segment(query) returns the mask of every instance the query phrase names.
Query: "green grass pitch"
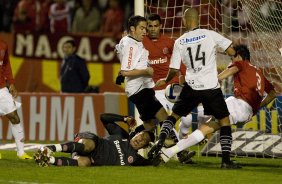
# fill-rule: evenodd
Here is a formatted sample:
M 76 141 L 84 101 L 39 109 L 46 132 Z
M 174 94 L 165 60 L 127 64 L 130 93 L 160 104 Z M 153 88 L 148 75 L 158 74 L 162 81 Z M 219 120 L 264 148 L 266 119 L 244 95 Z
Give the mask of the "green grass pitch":
M 213 184 L 280 184 L 282 181 L 282 159 L 256 158 L 234 158 L 236 162 L 241 164 L 243 168 L 239 170 L 226 170 L 220 169 L 220 158 L 216 157 L 204 157 L 197 155 L 193 158 L 196 164 L 183 165 L 174 160 L 156 167 L 151 166 L 147 167 L 142 167 L 110 166 L 81 168 L 77 167 L 58 167 L 52 166 L 44 168 L 37 166 L 33 160 L 27 161 L 17 159 L 15 151 L 0 150 L 2 157 L 0 161 L 0 184 L 12 183 L 17 184 L 74 184 L 127 184 Z M 34 152 L 27 152 L 32 155 Z

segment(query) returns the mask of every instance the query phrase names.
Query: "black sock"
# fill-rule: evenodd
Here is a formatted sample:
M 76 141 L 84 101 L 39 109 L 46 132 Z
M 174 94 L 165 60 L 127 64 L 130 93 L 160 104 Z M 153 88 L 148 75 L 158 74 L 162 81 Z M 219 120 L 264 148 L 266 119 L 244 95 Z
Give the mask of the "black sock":
M 220 128 L 220 141 L 222 153 L 222 162 L 229 163 L 230 161 L 230 156 L 232 141 L 232 135 L 231 126 L 224 126 Z
M 84 146 L 85 148 L 84 144 L 75 142 L 66 142 L 68 143 L 61 144 L 62 148 L 62 152 L 71 153 L 75 152 L 82 153 L 84 152 Z
M 176 119 L 172 116 L 168 116 L 168 117 L 164 122 L 163 120 L 163 125 L 162 125 L 160 133 L 159 138 L 160 141 L 164 142 L 166 138 L 170 133 L 174 126 L 176 122 Z
M 175 132 L 176 131 L 171 130 L 170 135 L 169 133 L 169 137 L 175 142 L 173 143 L 177 143 L 179 141 L 177 136 Z
M 51 150 L 51 151 L 56 152 L 56 148 L 55 145 L 47 145 L 49 146 L 45 146 Z
M 63 166 L 78 166 L 78 161 L 74 159 L 65 157 L 55 157 L 55 163 L 52 165 Z

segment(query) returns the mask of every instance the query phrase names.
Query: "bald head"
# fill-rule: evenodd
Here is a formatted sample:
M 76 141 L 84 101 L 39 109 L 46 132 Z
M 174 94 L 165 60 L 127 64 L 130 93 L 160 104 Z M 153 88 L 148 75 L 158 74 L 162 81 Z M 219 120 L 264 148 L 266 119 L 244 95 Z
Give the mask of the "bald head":
M 194 8 L 189 8 L 185 10 L 183 17 L 183 22 L 187 30 L 191 30 L 197 27 L 198 27 L 199 23 L 199 15 L 198 11 Z

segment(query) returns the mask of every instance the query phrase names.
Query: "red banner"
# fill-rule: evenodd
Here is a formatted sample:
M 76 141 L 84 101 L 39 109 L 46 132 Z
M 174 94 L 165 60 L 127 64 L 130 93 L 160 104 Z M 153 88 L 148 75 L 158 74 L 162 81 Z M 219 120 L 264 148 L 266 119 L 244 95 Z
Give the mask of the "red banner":
M 114 51 L 115 46 L 118 41 L 110 37 L 91 35 L 55 34 L 34 34 L 14 33 L 14 40 L 13 55 L 18 57 L 38 59 L 59 60 L 63 57 L 62 46 L 65 41 L 71 39 L 75 40 L 77 47 L 77 54 L 88 61 L 95 62 L 102 62 L 106 63 L 113 62 L 119 62 Z

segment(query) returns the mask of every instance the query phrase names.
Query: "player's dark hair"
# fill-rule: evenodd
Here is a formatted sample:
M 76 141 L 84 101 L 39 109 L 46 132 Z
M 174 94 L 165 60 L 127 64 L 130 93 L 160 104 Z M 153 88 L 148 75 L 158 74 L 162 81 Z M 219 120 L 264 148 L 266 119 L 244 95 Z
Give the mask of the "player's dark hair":
M 132 26 L 136 28 L 139 23 L 139 22 L 144 21 L 146 22 L 146 19 L 144 17 L 137 15 L 135 16 L 131 16 L 128 20 L 127 31 L 130 32 L 130 27 Z
M 150 131 L 144 130 L 144 132 L 147 132 L 150 138 L 150 142 L 155 142 L 155 137 L 154 133 Z
M 147 17 L 147 22 L 149 20 L 150 21 L 154 21 L 158 20 L 161 25 L 161 17 L 157 14 L 149 14 Z
M 68 43 L 72 45 L 74 47 L 76 47 L 76 44 L 74 40 L 68 40 L 64 42 L 64 44 Z
M 242 44 L 234 46 L 234 50 L 236 51 L 236 55 L 235 56 L 239 55 L 241 56 L 243 60 L 250 60 L 250 52 L 247 46 Z

